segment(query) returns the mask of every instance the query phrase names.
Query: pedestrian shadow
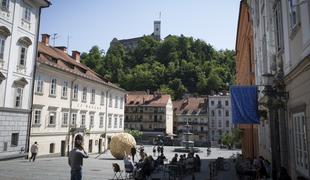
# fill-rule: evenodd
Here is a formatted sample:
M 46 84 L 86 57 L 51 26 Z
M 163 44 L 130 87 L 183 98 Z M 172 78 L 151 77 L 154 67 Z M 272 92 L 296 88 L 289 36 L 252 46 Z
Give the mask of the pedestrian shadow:
M 96 158 L 99 160 L 118 160 L 115 158 L 108 157 L 105 157 L 101 158 Z

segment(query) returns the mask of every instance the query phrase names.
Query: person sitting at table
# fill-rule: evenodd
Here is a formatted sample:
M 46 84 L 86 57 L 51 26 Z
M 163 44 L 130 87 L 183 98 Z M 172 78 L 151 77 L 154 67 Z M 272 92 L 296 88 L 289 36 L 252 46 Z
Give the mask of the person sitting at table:
M 125 156 L 124 159 L 125 172 L 130 173 L 132 173 L 134 171 L 134 167 L 132 162 L 131 161 L 129 154 L 128 156 Z
M 145 178 L 151 175 L 152 171 L 153 171 L 152 164 L 152 159 L 154 158 L 147 157 L 145 158 L 144 158 L 141 169 L 143 177 Z
M 178 154 L 175 154 L 175 155 L 172 159 L 170 163 L 170 164 L 174 165 L 178 164 L 177 163 Z
M 186 160 L 186 171 L 189 172 L 193 172 L 194 164 L 194 159 L 192 153 L 188 153 L 188 156 Z
M 156 165 L 163 165 L 164 164 L 164 160 L 167 158 L 163 155 L 165 154 L 162 154 L 159 156 L 158 157 L 156 160 Z

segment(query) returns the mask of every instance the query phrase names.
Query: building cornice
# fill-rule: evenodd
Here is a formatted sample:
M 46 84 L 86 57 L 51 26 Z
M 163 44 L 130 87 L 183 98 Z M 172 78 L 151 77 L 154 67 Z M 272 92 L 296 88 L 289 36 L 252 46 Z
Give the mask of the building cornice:
M 302 73 L 306 71 L 310 70 L 310 54 L 302 60 L 284 77 L 285 84 L 289 84 L 292 81 Z
M 0 107 L 0 113 L 2 111 L 6 112 L 21 113 L 22 114 L 29 113 L 32 111 L 29 109 L 24 109 L 12 108 Z

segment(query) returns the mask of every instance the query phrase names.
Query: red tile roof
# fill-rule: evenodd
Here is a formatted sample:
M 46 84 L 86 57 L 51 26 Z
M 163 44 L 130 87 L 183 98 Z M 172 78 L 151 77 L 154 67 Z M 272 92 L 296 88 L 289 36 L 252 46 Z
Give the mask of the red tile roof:
M 80 76 L 80 77 L 100 83 L 120 90 L 125 91 L 125 90 L 112 83 L 108 80 L 102 77 L 96 73 L 86 66 L 78 62 L 62 50 L 50 46 L 46 46 L 44 43 L 40 42 L 38 44 L 38 51 L 39 55 L 36 61 L 62 71 L 76 75 Z
M 165 107 L 170 99 L 171 99 L 170 95 L 157 95 L 139 94 L 130 94 L 130 91 L 126 98 L 126 106 L 143 106 L 160 107 Z
M 207 114 L 207 98 L 205 97 L 190 97 L 182 100 L 174 101 L 173 102 L 173 109 L 176 114 Z

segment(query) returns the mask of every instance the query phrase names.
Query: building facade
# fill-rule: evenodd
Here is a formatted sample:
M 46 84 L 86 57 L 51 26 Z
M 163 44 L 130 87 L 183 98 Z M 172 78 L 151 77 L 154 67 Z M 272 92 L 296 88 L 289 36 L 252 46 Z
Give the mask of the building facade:
M 236 48 L 236 57 L 235 55 L 236 63 L 236 85 L 244 86 L 249 85 L 255 85 L 255 69 L 253 39 L 253 32 L 251 15 L 251 10 L 246 0 L 241 0 L 240 2 L 238 23 L 237 32 L 236 45 L 235 50 Z M 258 125 L 254 125 L 240 124 L 238 126 L 242 131 L 242 135 L 241 139 L 242 143 L 242 154 L 247 158 L 252 158 L 252 159 L 258 155 L 263 146 L 262 143 L 258 143 Z M 265 137 L 269 137 L 269 131 L 267 130 L 264 135 Z M 263 157 L 267 157 L 267 154 L 271 154 L 269 152 Z
M 14 0 L 1 0 L 0 17 L 0 133 L 0 158 L 20 156 L 24 155 L 25 150 L 27 151 L 29 123 L 31 113 L 32 93 L 34 68 L 36 51 L 37 51 L 37 36 L 39 29 L 40 16 L 41 12 L 41 8 L 47 7 L 51 4 L 46 0 Z
M 257 84 L 265 84 L 265 93 L 260 96 L 260 102 L 267 108 L 270 133 L 270 139 L 273 169 L 273 178 L 277 175 L 281 166 L 286 168 L 293 179 L 297 179 L 298 175 L 309 179 L 309 134 L 305 132 L 309 132 L 310 94 L 309 87 L 310 77 L 310 60 L 309 56 L 310 50 L 310 1 L 306 0 L 302 1 L 294 0 L 276 0 L 272 1 L 249 1 L 252 9 L 253 23 L 253 29 L 254 33 L 257 38 L 254 42 L 256 62 L 257 67 L 256 70 Z M 263 79 L 264 73 L 267 78 Z
M 79 133 L 84 136 L 84 144 L 85 150 L 89 153 L 101 153 L 104 149 L 108 147 L 108 141 L 114 133 L 123 132 L 124 126 L 124 99 L 125 91 L 98 75 L 80 62 L 80 53 L 77 51 L 73 51 L 71 56 L 67 54 L 65 47 L 53 47 L 49 45 L 49 34 L 43 34 L 42 39 L 38 47 L 37 68 L 35 78 L 34 94 L 31 129 L 30 143 L 38 142 L 39 146 L 39 156 L 65 156 L 68 151 L 73 148 L 73 140 L 75 135 Z
M 178 139 L 181 143 L 183 139 L 182 133 L 183 131 L 188 129 L 186 129 L 185 125 L 189 125 L 190 127 L 190 132 L 193 133 L 192 138 L 191 140 L 194 141 L 194 145 L 197 146 L 207 146 L 210 144 L 209 135 L 208 106 L 208 102 L 207 97 L 189 97 L 182 100 L 175 101 L 173 102 L 173 106 L 175 117 L 174 122 L 175 120 L 176 128 L 176 132 L 178 135 Z
M 135 129 L 139 130 L 143 132 L 143 139 L 149 141 L 148 137 L 155 137 L 158 135 L 173 135 L 173 114 L 172 103 L 170 95 L 163 95 L 155 93 L 153 94 L 147 94 L 142 92 L 134 93 L 129 92 L 126 98 L 125 111 L 125 128 L 130 129 Z
M 226 133 L 231 133 L 231 131 L 233 127 L 231 115 L 231 99 L 229 94 L 225 94 L 221 93 L 222 94 L 208 96 L 208 100 L 209 130 L 209 139 L 211 143 L 211 146 L 218 146 L 220 143 L 221 137 Z
M 303 1 L 291 0 L 286 1 L 283 0 L 275 2 L 275 6 L 274 13 L 279 21 L 275 25 L 277 28 L 276 35 L 277 39 L 276 48 L 277 53 L 276 60 L 278 72 L 275 76 L 274 84 L 277 83 L 280 75 L 280 82 L 284 81 L 285 87 L 284 91 L 288 94 L 286 108 L 286 112 L 285 110 L 282 116 L 279 112 L 279 123 L 278 127 L 280 151 L 280 156 L 278 160 L 281 166 L 287 167 L 292 178 L 295 179 L 299 176 L 302 176 L 308 179 L 310 178 L 309 158 L 310 140 L 310 134 L 308 133 L 310 129 L 310 44 L 310 1 L 308 0 Z

